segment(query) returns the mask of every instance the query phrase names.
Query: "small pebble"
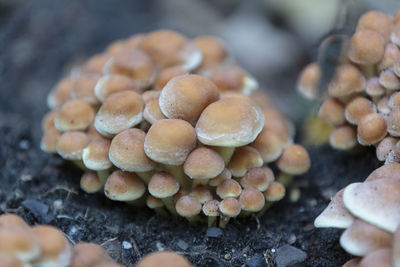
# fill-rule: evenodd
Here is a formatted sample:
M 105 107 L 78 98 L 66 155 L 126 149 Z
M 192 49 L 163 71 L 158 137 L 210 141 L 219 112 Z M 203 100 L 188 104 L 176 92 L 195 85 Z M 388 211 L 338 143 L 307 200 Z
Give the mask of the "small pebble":
M 58 210 L 62 209 L 63 205 L 63 204 L 62 200 L 58 199 L 59 200 L 55 200 L 53 203 L 53 208 L 54 210 Z
M 224 259 L 227 260 L 231 260 L 232 256 L 230 253 L 226 253 L 224 256 Z
M 55 218 L 50 214 L 48 213 L 49 209 L 49 207 L 41 201 L 33 199 L 29 199 L 31 200 L 24 200 L 21 204 L 22 206 L 32 213 L 35 218 L 39 220 L 39 222 L 48 224 Z
M 132 244 L 126 241 L 123 241 L 122 244 L 123 249 L 131 249 L 132 248 Z
M 288 239 L 287 242 L 291 245 L 295 243 L 296 242 L 296 238 L 297 239 L 295 234 L 291 234 Z
M 292 265 L 298 263 L 302 262 L 307 258 L 307 254 L 303 251 L 299 249 L 289 245 L 285 245 L 279 248 L 278 248 L 275 259 L 277 267 L 284 267 Z
M 30 148 L 30 142 L 28 140 L 24 139 L 20 141 L 18 145 L 21 150 L 26 150 Z
M 178 240 L 177 245 L 179 248 L 183 250 L 187 250 L 189 246 L 186 242 L 182 240 Z
M 31 181 L 32 179 L 32 175 L 26 174 L 22 174 L 20 177 L 21 181 L 26 182 Z
M 206 235 L 207 237 L 211 237 L 215 238 L 220 237 L 223 233 L 221 229 L 216 227 L 211 227 L 207 229 Z

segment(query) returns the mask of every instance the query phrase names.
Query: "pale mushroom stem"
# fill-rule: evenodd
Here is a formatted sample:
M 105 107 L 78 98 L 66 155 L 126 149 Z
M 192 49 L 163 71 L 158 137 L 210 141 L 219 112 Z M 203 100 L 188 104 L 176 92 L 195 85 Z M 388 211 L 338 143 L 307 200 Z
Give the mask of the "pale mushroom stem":
M 72 160 L 72 161 L 74 164 L 75 165 L 80 169 L 84 171 L 89 171 L 89 170 L 84 164 L 82 160 Z
M 293 179 L 293 175 L 282 172 L 283 173 L 280 173 L 276 180 L 276 181 L 280 183 L 284 186 L 286 187 L 287 186 L 291 183 Z
M 107 170 L 96 171 L 97 174 L 100 180 L 103 185 L 106 183 L 107 179 L 109 176 L 111 171 L 109 170 L 111 169 L 105 169 Z
M 375 65 L 371 64 L 367 65 L 359 65 L 361 71 L 365 78 L 368 79 L 377 75 L 377 71 Z
M 209 179 L 193 179 L 192 182 L 192 188 L 195 188 L 199 186 L 206 186 L 208 183 Z
M 217 217 L 218 216 L 206 216 L 208 217 L 207 219 L 208 223 L 208 227 L 212 227 L 216 225 Z
M 190 222 L 188 223 L 195 224 L 200 221 L 200 217 L 201 218 L 199 215 L 195 215 L 195 216 L 188 217 L 184 217 Z
M 266 201 L 265 205 L 264 206 L 261 211 L 258 212 L 256 216 L 260 218 L 261 217 L 263 216 L 268 209 L 272 206 L 274 202 Z
M 231 217 L 227 216 L 221 216 L 219 222 L 219 227 L 221 228 L 225 228 L 226 226 L 229 222 Z
M 171 174 L 178 182 L 181 188 L 188 189 L 192 188 L 191 187 L 192 182 L 190 178 L 186 176 L 183 169 L 183 165 L 163 165 L 166 171 L 167 172 Z
M 146 185 L 150 183 L 149 182 L 151 178 L 154 173 L 154 170 L 150 171 L 144 172 L 135 172 L 141 179 Z
M 177 213 L 175 207 L 175 203 L 173 198 L 172 196 L 170 197 L 162 198 L 162 202 L 163 201 L 165 206 L 171 214 L 175 216 L 176 214 L 177 216 Z
M 147 194 L 143 194 L 143 196 L 138 199 L 130 201 L 126 201 L 127 204 L 135 207 L 142 207 L 146 206 L 146 202 Z
M 218 147 L 217 146 L 213 147 L 213 149 L 220 154 L 224 161 L 225 165 L 226 167 L 230 161 L 232 156 L 233 156 L 235 149 L 235 147 Z

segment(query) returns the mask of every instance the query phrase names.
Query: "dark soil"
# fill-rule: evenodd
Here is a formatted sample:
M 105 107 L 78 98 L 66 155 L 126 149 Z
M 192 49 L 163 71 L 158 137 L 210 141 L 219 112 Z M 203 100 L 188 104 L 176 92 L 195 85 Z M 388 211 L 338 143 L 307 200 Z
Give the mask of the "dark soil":
M 40 131 L 40 120 L 46 110 L 45 98 L 52 85 L 59 79 L 71 63 L 103 49 L 111 40 L 140 31 L 147 31 L 156 27 L 156 21 L 151 14 L 151 1 L 114 1 L 111 7 L 103 8 L 98 4 L 109 1 L 22 1 L 0 1 L 0 212 L 15 212 L 32 224 L 48 223 L 61 228 L 73 242 L 88 241 L 103 244 L 116 260 L 130 267 L 142 256 L 152 251 L 164 249 L 174 250 L 185 255 L 196 266 L 274 266 L 276 254 L 283 245 L 288 244 L 307 253 L 306 260 L 294 266 L 339 266 L 350 258 L 337 244 L 341 231 L 313 229 L 313 220 L 325 207 L 334 193 L 349 183 L 362 180 L 379 165 L 372 150 L 366 150 L 351 154 L 334 151 L 328 147 L 309 148 L 313 164 L 309 173 L 295 179 L 293 186 L 301 188 L 301 198 L 292 204 L 288 197 L 273 207 L 260 219 L 254 217 L 234 220 L 221 233 L 216 229 L 207 232 L 206 225 L 190 225 L 184 220 L 159 217 L 147 209 L 138 209 L 106 199 L 102 194 L 88 195 L 79 189 L 80 171 L 72 165 L 63 161 L 59 157 L 46 154 L 39 149 Z

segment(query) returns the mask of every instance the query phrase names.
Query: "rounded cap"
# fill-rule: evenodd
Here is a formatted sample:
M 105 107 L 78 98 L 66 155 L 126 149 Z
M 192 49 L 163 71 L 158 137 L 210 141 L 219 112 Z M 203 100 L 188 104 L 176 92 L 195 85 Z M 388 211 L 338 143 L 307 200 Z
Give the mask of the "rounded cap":
M 281 200 L 285 196 L 285 192 L 286 192 L 285 188 L 281 183 L 274 181 L 269 186 L 266 191 L 263 192 L 266 201 L 275 202 Z
M 104 66 L 108 60 L 109 60 L 112 55 L 111 55 L 107 53 L 101 53 L 103 54 L 98 54 L 93 56 L 88 59 L 82 67 L 81 72 L 85 74 L 101 74 Z
M 63 104 L 70 98 L 70 94 L 75 83 L 75 79 L 71 77 L 66 77 L 59 81 L 51 91 L 47 97 L 47 104 L 50 109 L 54 109 L 61 106 Z
M 260 154 L 264 162 L 267 163 L 272 162 L 279 158 L 283 151 L 283 143 L 281 139 L 278 135 L 278 134 L 272 131 L 270 131 L 264 128 L 257 137 L 254 142 L 250 144 L 250 146 L 256 149 Z
M 225 168 L 219 175 L 214 178 L 210 179 L 208 183 L 209 186 L 213 186 L 213 187 L 217 186 L 222 182 L 225 180 L 233 178 L 232 177 L 232 173 L 228 170 L 230 169 Z
M 221 174 L 225 167 L 224 161 L 222 157 L 218 153 L 211 149 L 206 147 L 199 147 L 192 151 L 187 158 L 184 164 L 184 171 L 186 175 L 193 179 L 208 179 L 213 178 Z
M 174 66 L 176 67 L 171 67 L 161 70 L 156 79 L 153 86 L 153 90 L 162 90 L 165 86 L 171 79 L 175 77 L 180 76 L 187 74 L 187 71 L 186 71 L 182 68 L 179 66 Z
M 0 229 L 3 228 L 11 227 L 24 228 L 29 228 L 29 226 L 22 218 L 15 214 L 9 213 L 4 214 L 0 215 Z
M 167 173 L 163 172 L 157 172 L 152 176 L 148 185 L 148 187 L 149 193 L 155 197 L 160 198 L 165 198 L 170 197 L 174 195 L 178 192 L 179 188 L 179 184 L 173 176 Z
M 383 161 L 385 161 L 387 158 L 389 154 L 395 146 L 399 139 L 395 138 L 388 136 L 390 137 L 385 137 L 378 145 L 376 148 L 376 153 L 378 160 Z
M 71 131 L 63 133 L 58 140 L 56 149 L 59 155 L 65 159 L 70 160 L 78 160 L 82 159 L 82 153 L 85 147 L 86 148 L 90 141 L 88 136 L 84 133 L 79 131 Z
M 79 99 L 84 101 L 92 105 L 95 105 L 99 103 L 99 101 L 95 95 L 94 89 L 96 84 L 100 77 L 99 75 L 78 75 L 80 76 L 76 77 L 76 81 L 71 91 L 71 98 L 74 99 Z
M 300 75 L 297 82 L 297 89 L 302 95 L 308 99 L 313 100 L 317 98 L 318 92 L 318 85 L 320 81 L 321 77 L 321 70 L 318 64 L 316 63 L 311 63 L 304 68 L 300 74 Z
M 400 81 L 399 79 L 392 69 L 385 69 L 380 72 L 379 79 L 379 83 L 384 87 L 389 90 L 396 90 L 400 89 Z
M 379 100 L 379 101 L 377 105 L 377 108 L 379 112 L 386 115 L 390 113 L 391 109 L 389 105 L 389 99 L 386 95 Z
M 139 124 L 143 120 L 142 114 L 144 107 L 144 103 L 140 95 L 135 92 L 131 91 L 123 91 L 113 94 L 106 99 L 100 108 L 95 118 L 95 127 L 102 135 L 107 136 L 111 136 L 119 133 L 126 129 L 133 127 Z
M 293 124 L 278 111 L 275 109 L 268 109 L 270 110 L 265 110 L 263 113 L 265 119 L 264 128 L 262 129 L 267 130 L 276 133 L 280 138 L 282 142 L 284 145 L 288 145 L 293 143 L 293 139 L 295 132 L 295 128 Z
M 183 217 L 191 217 L 197 215 L 201 212 L 202 208 L 202 206 L 198 199 L 192 196 L 185 195 L 187 196 L 185 196 L 180 197 L 176 203 L 176 210 L 179 215 Z
M 203 213 L 207 216 L 218 216 L 219 214 L 219 203 L 221 203 L 217 200 L 210 200 L 206 202 L 205 202 L 202 208 Z
M 157 121 L 162 119 L 166 119 L 165 115 L 162 112 L 160 108 L 158 99 L 151 99 L 146 103 L 145 108 L 143 114 L 144 119 L 151 124 L 153 124 Z
M 239 202 L 236 198 L 232 198 L 230 197 L 222 200 L 219 205 L 219 209 L 222 214 L 229 217 L 235 217 L 239 215 L 241 211 L 241 206 Z
M 361 267 L 373 267 L 377 266 L 384 267 L 389 267 L 393 266 L 393 252 L 391 248 L 381 248 L 379 249 L 374 251 L 365 256 L 365 257 L 361 259 L 358 266 Z
M 231 172 L 234 177 L 240 177 L 244 176 L 247 171 L 248 170 L 252 168 L 259 167 L 263 166 L 263 161 L 261 156 L 259 152 L 254 148 L 250 146 L 244 146 L 242 147 L 236 148 L 234 153 L 228 165 L 228 168 Z
M 329 138 L 329 142 L 332 147 L 341 150 L 347 150 L 352 148 L 356 146 L 357 144 L 357 131 L 355 127 L 349 125 L 345 125 L 343 126 L 337 127 L 331 134 Z
M 328 99 L 324 101 L 319 110 L 318 116 L 328 123 L 332 124 L 333 125 L 342 125 L 345 121 L 345 108 L 342 103 L 337 100 L 334 98 L 328 98 Z
M 378 33 L 383 37 L 385 41 L 389 40 L 390 35 L 393 27 L 393 19 L 390 15 L 377 11 L 372 10 L 363 14 L 359 19 L 357 26 L 357 31 L 362 30 L 369 30 L 374 31 Z
M 78 99 L 69 100 L 63 104 L 59 111 L 58 111 L 56 116 L 54 120 L 54 124 L 57 129 L 61 131 L 80 130 L 84 130 L 89 127 L 92 122 L 94 118 L 95 113 L 92 107 L 86 102 L 82 100 Z
M 260 191 L 265 191 L 271 185 L 275 178 L 273 173 L 271 169 L 267 167 L 259 167 L 257 168 L 253 168 L 248 171 L 240 181 L 241 186 L 244 188 L 248 188 L 253 187 Z
M 43 136 L 41 140 L 40 147 L 43 151 L 51 153 L 55 153 L 56 151 L 57 144 L 59 139 L 62 134 L 62 132 L 58 130 L 53 126 L 51 127 L 50 127 L 45 131 Z
M 40 252 L 40 245 L 37 240 L 28 227 L 25 226 L 21 227 L 20 224 L 14 226 L 7 224 L 6 227 L 3 223 L 0 229 L 0 251 L 6 254 L 15 255 L 19 260 L 24 261 L 29 261 L 39 256 Z
M 107 97 L 117 92 L 128 90 L 134 91 L 140 93 L 141 91 L 140 87 L 129 77 L 117 74 L 108 74 L 110 75 L 105 75 L 99 79 L 95 86 L 94 92 L 96 97 L 101 101 L 99 102 L 104 102 Z
M 156 163 L 149 159 L 144 150 L 144 145 L 146 134 L 141 129 L 132 128 L 123 131 L 114 137 L 111 143 L 109 151 L 109 158 L 112 163 L 119 168 L 126 171 L 137 172 L 143 172 L 153 170 L 156 164 Z
M 225 180 L 219 184 L 216 190 L 216 194 L 222 199 L 224 199 L 230 197 L 237 197 L 242 193 L 242 189 L 239 183 L 233 179 L 228 179 L 226 180 Z
M 383 37 L 378 33 L 374 31 L 368 30 L 359 30 L 354 33 L 351 39 L 348 54 L 349 59 L 354 62 L 358 64 L 364 65 L 375 64 L 380 62 L 383 56 L 384 52 L 385 41 Z
M 146 190 L 145 186 L 139 177 L 135 174 L 130 172 L 126 172 L 119 170 L 112 173 L 108 178 L 105 185 L 104 190 L 105 195 L 109 198 L 113 200 L 122 201 L 132 201 L 140 198 L 144 194 Z
M 165 251 L 161 252 L 154 252 L 149 254 L 144 257 L 137 263 L 136 267 L 156 267 L 160 266 L 167 267 L 191 267 L 191 265 L 187 260 L 186 258 L 173 252 Z
M 223 64 L 226 59 L 228 58 L 229 54 L 228 49 L 225 43 L 220 39 L 213 36 L 199 36 L 193 40 L 194 45 L 200 50 L 203 56 L 203 59 L 198 69 L 209 69 L 217 66 Z
M 368 114 L 377 112 L 376 111 L 376 107 L 371 101 L 364 97 L 357 97 L 352 100 L 346 105 L 345 114 L 346 120 L 350 123 L 356 125 L 360 122 L 362 118 Z
M 10 254 L 0 253 L 0 261 L 2 265 L 2 267 L 23 267 L 26 265 L 22 262 L 24 261 L 19 260 L 15 255 Z
M 378 77 L 372 77 L 367 81 L 366 88 L 366 92 L 369 96 L 374 97 L 379 97 L 384 95 L 385 93 L 385 89 L 380 85 Z
M 264 117 L 259 107 L 246 100 L 237 98 L 226 98 L 211 104 L 204 110 L 199 119 L 196 126 L 196 131 L 199 141 L 207 145 L 236 147 L 245 145 L 253 142 L 264 126 Z
M 369 145 L 377 143 L 385 137 L 387 133 L 387 129 L 386 122 L 382 115 L 375 113 L 370 113 L 362 118 L 359 123 L 357 128 L 358 136 L 358 142 L 363 145 Z M 389 126 L 394 125 L 389 122 Z
M 330 96 L 335 97 L 339 97 L 346 96 L 365 90 L 366 82 L 364 77 L 357 67 L 350 64 L 343 64 L 336 68 L 336 72 L 333 80 L 329 83 L 328 88 L 328 92 Z
M 254 90 L 258 88 L 258 82 L 241 68 L 235 65 L 229 65 L 227 66 L 223 66 L 212 70 L 210 74 L 210 80 L 218 87 L 219 91 L 223 92 L 230 91 L 243 93 L 245 95 L 249 95 Z
M 150 128 L 145 138 L 144 147 L 145 152 L 148 157 L 157 162 L 170 165 L 179 165 L 183 164 L 189 154 L 196 146 L 196 134 L 194 129 L 187 121 L 176 119 L 165 119 L 156 121 Z
M 152 100 L 155 99 L 157 99 L 158 100 L 161 93 L 161 91 L 149 90 L 146 91 L 142 93 L 142 97 L 145 103 L 147 103 Z
M 366 181 L 370 181 L 378 179 L 396 179 L 400 180 L 400 164 L 398 163 L 393 163 L 391 164 L 386 164 L 373 171 L 367 178 Z
M 54 125 L 55 116 L 56 118 L 58 111 L 59 110 L 54 110 L 47 112 L 44 116 L 42 120 L 41 127 L 43 132 L 46 132 L 48 129 L 56 127 Z
M 257 212 L 261 210 L 264 207 L 265 203 L 265 198 L 263 194 L 261 192 L 254 188 L 245 188 L 240 195 L 239 200 L 242 210 L 252 212 Z
M 218 88 L 209 80 L 199 75 L 185 75 L 176 77 L 170 80 L 162 90 L 159 99 L 159 105 L 162 112 L 165 116 L 171 119 L 182 119 L 187 121 L 192 124 L 195 124 L 203 110 L 210 104 L 218 100 L 219 96 Z
M 196 197 L 199 201 L 202 205 L 203 204 L 213 199 L 213 194 L 208 187 L 204 186 L 202 186 L 194 188 L 190 194 L 192 196 Z
M 111 167 L 112 164 L 108 157 L 110 145 L 111 145 L 111 141 L 107 139 L 103 138 L 101 139 L 97 139 L 91 140 L 87 147 L 83 151 L 82 155 L 82 159 L 84 164 L 88 169 L 95 170 L 105 170 Z
M 151 195 L 148 195 L 146 199 L 146 203 L 147 207 L 151 208 L 152 209 L 162 208 L 164 206 L 164 202 L 159 198 L 157 198 Z
M 292 145 L 287 147 L 286 147 L 281 156 L 276 163 L 279 169 L 284 172 L 288 174 L 297 175 L 302 174 L 308 171 L 311 165 L 310 160 L 308 153 L 302 146 L 298 145 Z
M 89 267 L 96 266 L 103 263 L 111 263 L 112 261 L 111 257 L 108 254 L 106 250 L 102 247 L 96 244 L 90 243 L 79 243 L 73 247 L 72 253 L 72 259 L 69 267 Z
M 391 108 L 396 108 L 400 107 L 400 92 L 396 92 L 394 93 L 390 96 L 389 101 L 388 103 Z
M 102 189 L 103 185 L 103 183 L 99 177 L 95 172 L 85 172 L 81 177 L 80 181 L 80 185 L 81 189 L 87 193 L 94 193 L 98 192 Z
M 395 44 L 391 43 L 387 43 L 385 47 L 384 54 L 382 59 L 378 66 L 379 70 L 381 71 L 387 68 L 393 68 L 400 55 L 400 51 L 398 47 Z

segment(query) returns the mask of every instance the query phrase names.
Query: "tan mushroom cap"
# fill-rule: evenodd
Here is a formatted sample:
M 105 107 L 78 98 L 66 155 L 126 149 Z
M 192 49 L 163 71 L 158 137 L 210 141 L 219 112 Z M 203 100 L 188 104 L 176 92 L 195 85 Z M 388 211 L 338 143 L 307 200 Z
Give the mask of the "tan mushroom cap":
M 25 262 L 33 259 L 40 255 L 40 246 L 37 240 L 28 227 L 22 227 L 19 225 L 9 225 L 5 226 L 0 226 L 0 252 L 2 253 L 14 255 L 20 260 Z
M 219 94 L 218 89 L 211 81 L 204 77 L 199 75 L 190 74 L 190 75 L 177 76 L 169 81 L 162 90 L 159 99 L 159 105 L 162 112 L 165 116 L 171 119 L 182 119 L 187 121 L 192 124 L 195 124 L 204 109 L 210 104 L 218 100 L 219 98 Z
M 259 89 L 251 92 L 251 93 L 249 96 L 250 99 L 255 103 L 263 110 L 268 110 L 273 108 L 273 102 L 271 98 L 267 95 L 266 90 L 260 89 Z
M 400 163 L 394 163 L 390 164 L 386 164 L 373 171 L 367 178 L 366 181 L 372 181 L 378 179 L 396 179 L 400 181 Z
M 113 55 L 106 53 L 101 53 L 103 54 L 99 54 L 95 55 L 88 59 L 82 67 L 81 72 L 85 74 L 101 74 L 105 64 L 106 64 L 111 57 Z
M 389 103 L 388 103 L 391 108 L 396 108 L 400 107 L 400 92 L 396 92 L 392 94 L 389 99 Z
M 355 218 L 351 215 L 344 205 L 343 198 L 344 188 L 335 194 L 332 198 L 329 204 L 320 215 L 316 218 L 314 222 L 314 226 L 318 228 L 326 228 L 330 227 L 337 228 L 346 228 L 350 227 L 353 222 Z
M 328 88 L 329 95 L 333 97 L 338 97 L 347 96 L 359 92 L 363 91 L 365 89 L 366 83 L 365 79 L 360 70 L 356 67 L 350 64 L 343 64 L 336 68 L 336 72 L 333 80 L 329 83 Z
M 284 145 L 281 139 L 278 134 L 272 131 L 266 130 L 268 129 L 263 128 L 263 129 L 257 137 L 254 142 L 251 143 L 250 146 L 256 149 L 260 154 L 264 162 L 267 163 L 272 162 L 279 158 L 283 151 L 283 147 Z
M 378 77 L 372 77 L 367 81 L 366 88 L 366 92 L 369 96 L 374 97 L 379 97 L 384 95 L 385 93 L 385 89 L 380 85 Z
M 43 151 L 51 153 L 55 153 L 56 151 L 56 149 L 59 138 L 62 134 L 62 132 L 58 130 L 53 126 L 46 130 L 43 135 L 41 140 L 40 147 Z
M 359 267 L 359 264 L 361 260 L 361 258 L 354 258 L 349 260 L 341 267 Z
M 377 108 L 379 112 L 386 115 L 390 113 L 391 109 L 389 105 L 389 99 L 386 95 L 379 100 L 379 101 L 377 105 Z
M 99 245 L 91 243 L 78 243 L 73 247 L 72 254 L 72 258 L 71 262 L 69 266 L 72 267 L 89 267 L 96 266 L 102 263 L 109 263 L 113 261 L 105 249 Z
M 105 185 L 104 190 L 105 195 L 109 198 L 113 200 L 122 201 L 132 201 L 138 199 L 145 193 L 146 189 L 145 185 L 139 177 L 135 174 L 130 172 L 126 172 L 119 170 L 112 173 L 108 178 Z
M 397 76 L 392 69 L 385 69 L 381 71 L 379 78 L 379 83 L 384 87 L 389 90 L 396 90 L 400 89 L 400 80 Z
M 80 181 L 80 185 L 81 189 L 87 193 L 94 193 L 98 192 L 102 189 L 103 185 L 103 183 L 99 177 L 95 172 L 85 172 L 81 177 Z
M 158 100 L 161 93 L 161 91 L 152 90 L 148 90 L 142 93 L 142 97 L 145 103 L 147 103 L 152 100 L 155 99 L 157 99 Z
M 345 113 L 346 120 L 350 123 L 356 125 L 360 122 L 362 118 L 368 114 L 376 112 L 376 108 L 374 104 L 369 100 L 367 98 L 363 97 L 360 96 L 355 98 L 349 102 L 346 106 Z
M 205 202 L 202 208 L 203 213 L 207 216 L 218 216 L 219 214 L 219 203 L 221 203 L 217 200 L 210 200 L 206 202 Z
M 242 210 L 252 212 L 257 212 L 261 210 L 264 207 L 265 203 L 265 198 L 263 194 L 261 192 L 254 188 L 245 188 L 240 195 L 239 200 Z
M 69 242 L 62 232 L 58 229 L 52 226 L 46 225 L 36 225 L 31 228 L 31 230 L 35 237 L 38 241 L 40 246 L 40 254 L 39 258 L 35 259 L 35 264 L 42 266 L 68 266 L 72 255 L 72 250 L 71 246 Z
M 374 251 L 369 254 L 361 260 L 358 266 L 361 267 L 377 267 L 375 266 L 384 267 L 393 267 L 393 258 L 392 254 L 393 252 L 391 248 L 383 248 Z
M 245 95 L 249 95 L 250 93 L 258 88 L 258 82 L 252 77 L 242 69 L 236 65 L 229 65 L 227 66 L 222 66 L 215 69 L 211 70 L 210 76 L 210 80 L 217 86 L 220 92 L 239 92 Z
M 275 181 L 270 184 L 270 185 L 263 193 L 266 200 L 267 201 L 271 202 L 275 202 L 281 200 L 285 196 L 286 190 L 284 186 L 280 183 Z
M 357 144 L 357 131 L 355 127 L 348 125 L 343 125 L 345 126 L 340 126 L 335 129 L 334 130 L 331 134 L 329 140 L 330 145 L 334 148 L 341 150 L 347 150 L 352 148 L 356 146 Z
M 170 197 L 176 194 L 180 188 L 179 184 L 173 176 L 167 173 L 163 172 L 157 172 L 152 176 L 148 185 L 148 187 L 149 193 L 155 197 L 160 198 L 165 198 Z
M 312 100 L 317 98 L 318 92 L 318 85 L 320 81 L 321 77 L 321 71 L 320 66 L 316 63 L 311 63 L 305 67 L 300 74 L 300 75 L 297 81 L 297 89 L 302 95 L 308 99 Z
M 48 112 L 44 115 L 44 116 L 41 123 L 41 127 L 43 132 L 46 132 L 48 129 L 56 127 L 54 125 L 54 121 L 57 115 L 58 111 L 59 110 L 52 110 Z
M 29 226 L 22 218 L 15 214 L 9 213 L 4 214 L 0 215 L 0 229 L 9 227 L 24 228 L 29 228 Z
M 99 133 L 96 129 L 94 125 L 94 121 L 88 128 L 86 131 L 86 133 L 89 137 L 91 140 L 100 139 L 104 139 L 104 136 Z
M 394 26 L 390 37 L 390 41 L 397 45 L 400 45 L 400 24 L 398 21 Z
M 390 36 L 393 26 L 393 20 L 392 16 L 389 15 L 381 12 L 372 10 L 363 14 L 360 18 L 357 25 L 357 31 L 360 30 L 369 30 L 374 31 L 380 34 L 385 40 L 385 41 L 389 40 Z
M 219 209 L 222 214 L 229 217 L 235 217 L 239 215 L 241 211 L 241 205 L 237 199 L 235 198 L 230 197 L 222 200 L 219 205 Z
M 324 101 L 319 110 L 318 114 L 320 118 L 321 118 L 328 123 L 332 124 L 333 125 L 342 125 L 345 121 L 345 108 L 344 106 L 341 102 L 334 98 L 329 98 Z
M 259 152 L 254 148 L 250 146 L 244 146 L 236 149 L 227 167 L 231 172 L 234 177 L 240 177 L 244 176 L 249 169 L 257 167 L 261 167 L 263 164 L 263 160 Z
M 392 234 L 370 224 L 358 219 L 356 219 L 349 228 L 344 231 L 340 238 L 340 243 L 343 249 L 347 252 L 353 255 L 358 256 L 364 256 L 378 249 L 383 248 L 387 248 L 391 247 L 392 243 Z
M 176 119 L 165 119 L 156 121 L 150 128 L 145 138 L 144 147 L 145 152 L 148 157 L 157 162 L 170 165 L 179 165 L 183 164 L 189 154 L 196 146 L 196 134 L 194 129 L 187 121 Z
M 92 122 L 94 118 L 95 112 L 93 108 L 86 102 L 82 100 L 78 99 L 69 100 L 63 104 L 59 111 L 58 111 L 56 116 L 54 120 L 54 124 L 56 128 L 60 131 L 80 130 L 84 130 L 89 127 Z
M 144 144 L 146 136 L 146 133 L 139 129 L 134 128 L 123 131 L 114 137 L 111 143 L 109 151 L 109 158 L 112 163 L 119 168 L 126 171 L 137 172 L 143 172 L 152 170 L 155 167 L 156 163 L 151 160 L 146 154 L 144 150 Z
M 78 75 L 80 76 L 76 77 L 76 81 L 71 91 L 71 98 L 74 99 L 79 99 L 84 101 L 92 105 L 95 105 L 99 103 L 99 101 L 95 95 L 94 89 L 98 80 L 99 80 L 100 76 L 98 75 Z
M 375 113 L 370 113 L 362 118 L 359 123 L 357 128 L 358 136 L 358 142 L 363 145 L 369 145 L 377 143 L 385 137 L 387 133 L 387 129 L 386 122 L 382 115 Z
M 385 41 L 383 37 L 378 33 L 374 31 L 368 30 L 359 30 L 354 33 L 351 39 L 348 54 L 349 59 L 354 62 L 358 64 L 366 65 L 379 63 L 383 57 L 384 51 Z
M 111 140 L 103 138 L 104 139 L 97 139 L 91 140 L 87 147 L 83 150 L 82 155 L 82 159 L 84 164 L 88 169 L 95 170 L 105 170 L 111 167 L 112 165 L 111 161 L 110 161 L 108 156 L 111 143 Z
M 193 179 L 208 179 L 213 178 L 221 174 L 225 167 L 224 161 L 222 157 L 218 153 L 211 149 L 206 147 L 199 147 L 192 151 L 188 156 L 184 164 L 184 171 L 186 175 Z
M 109 74 L 101 77 L 96 84 L 94 90 L 95 96 L 101 101 L 99 102 L 104 102 L 106 98 L 114 93 L 122 91 L 129 90 L 134 91 L 140 93 L 141 91 L 140 87 L 130 78 L 126 76 L 117 74 Z
M 399 139 L 389 136 L 390 137 L 385 137 L 378 145 L 376 148 L 376 153 L 378 160 L 383 161 L 385 161 L 392 150 L 396 144 L 399 140 Z
M 197 198 L 201 204 L 203 204 L 213 199 L 213 194 L 209 188 L 205 186 L 201 186 L 194 188 L 190 194 L 190 196 L 193 196 Z
M 51 91 L 47 97 L 47 104 L 50 109 L 54 109 L 61 106 L 63 104 L 70 98 L 70 94 L 73 87 L 75 83 L 75 79 L 72 77 L 66 77 L 59 81 Z
M 192 266 L 188 261 L 186 258 L 173 252 L 167 251 L 163 251 L 161 252 L 155 252 L 148 254 L 144 257 L 137 263 L 136 267 L 157 267 L 161 266 L 166 267 L 190 267 Z
M 391 43 L 387 43 L 385 47 L 385 49 L 383 57 L 381 61 L 378 66 L 379 70 L 383 70 L 387 68 L 393 68 L 400 55 L 400 51 L 398 47 L 395 44 Z
M 26 265 L 22 262 L 24 261 L 19 260 L 15 255 L 10 254 L 0 253 L 0 261 L 2 265 L 0 266 L 5 267 L 23 267 Z
M 267 167 L 257 167 L 251 169 L 240 179 L 240 183 L 243 188 L 248 188 L 253 187 L 260 191 L 265 191 L 272 183 L 275 179 L 274 175 L 271 169 Z
M 151 99 L 146 103 L 145 108 L 143 114 L 144 119 L 151 124 L 153 124 L 157 121 L 163 119 L 167 119 L 163 113 L 162 112 L 160 108 L 158 99 Z
M 227 179 L 222 182 L 217 186 L 216 193 L 221 199 L 224 199 L 230 197 L 237 197 L 242 193 L 242 189 L 239 183 L 233 179 Z
M 192 196 L 186 195 L 178 199 L 178 200 L 175 207 L 178 214 L 183 217 L 187 217 L 189 218 L 199 214 L 202 210 L 202 206 L 198 199 Z
M 150 209 L 155 209 L 160 208 L 164 206 L 164 201 L 163 203 L 162 199 L 155 197 L 151 195 L 148 195 L 146 199 L 146 203 L 147 207 L 152 208 Z
M 137 125 L 141 122 L 143 118 L 142 114 L 144 107 L 144 103 L 140 95 L 135 92 L 131 91 L 122 91 L 117 93 L 113 94 L 106 99 L 100 108 L 95 118 L 95 128 L 103 135 L 107 136 L 111 136 L 119 133 L 126 129 L 133 127 Z
M 225 43 L 220 39 L 216 37 L 212 36 L 199 36 L 193 40 L 194 45 L 202 52 L 203 59 L 199 67 L 201 69 L 207 69 L 215 67 L 224 63 L 229 55 L 228 49 Z
M 379 179 L 362 183 L 354 183 L 347 186 L 344 191 L 343 200 L 346 208 L 355 216 L 367 222 L 385 230 L 391 232 L 395 231 L 400 220 L 400 196 L 398 193 L 400 189 L 400 180 L 392 179 Z
M 82 153 L 85 147 L 86 148 L 90 141 L 88 135 L 82 132 L 78 131 L 71 131 L 63 133 L 58 140 L 56 149 L 58 154 L 65 159 L 70 160 L 78 160 L 82 159 Z
M 219 184 L 225 180 L 233 178 L 232 177 L 232 173 L 228 170 L 230 169 L 225 168 L 219 175 L 214 178 L 213 178 L 208 181 L 208 185 L 210 186 L 214 186 L 214 187 L 219 185 Z
M 126 76 L 133 80 L 140 88 L 145 88 L 152 84 L 155 78 L 156 74 L 156 68 L 151 59 L 147 54 L 139 50 L 124 50 L 119 53 L 113 57 L 105 64 L 104 69 L 104 73 L 109 74 L 118 74 Z
M 175 77 L 180 76 L 187 74 L 187 71 L 183 69 L 183 68 L 179 66 L 174 66 L 176 67 L 171 67 L 161 70 L 157 76 L 153 86 L 153 90 L 162 90 L 165 86 L 171 79 Z
M 275 109 L 271 109 L 263 111 L 264 118 L 265 120 L 263 129 L 266 130 L 271 131 L 277 134 L 281 139 L 281 140 L 285 146 L 286 145 L 292 144 L 294 135 L 295 135 L 295 128 L 292 122 L 289 121 L 285 116 Z
M 387 123 L 387 130 L 392 136 L 396 136 L 396 137 L 400 136 L 400 108 L 394 108 L 389 114 L 386 121 Z
M 302 146 L 298 145 L 292 145 L 285 148 L 281 156 L 276 163 L 279 169 L 284 172 L 288 174 L 297 175 L 305 173 L 309 170 L 311 164 L 310 159 L 308 153 Z

